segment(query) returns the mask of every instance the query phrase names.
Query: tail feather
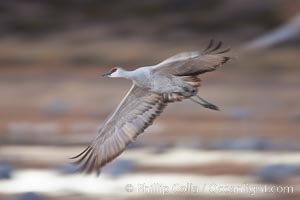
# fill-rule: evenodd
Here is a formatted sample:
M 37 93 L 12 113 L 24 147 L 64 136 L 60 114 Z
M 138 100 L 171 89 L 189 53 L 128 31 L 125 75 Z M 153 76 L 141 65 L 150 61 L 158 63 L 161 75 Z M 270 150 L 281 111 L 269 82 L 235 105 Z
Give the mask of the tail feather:
M 195 76 L 180 76 L 179 78 L 183 81 L 184 81 L 190 85 L 196 88 L 201 86 L 201 79 L 199 77 Z

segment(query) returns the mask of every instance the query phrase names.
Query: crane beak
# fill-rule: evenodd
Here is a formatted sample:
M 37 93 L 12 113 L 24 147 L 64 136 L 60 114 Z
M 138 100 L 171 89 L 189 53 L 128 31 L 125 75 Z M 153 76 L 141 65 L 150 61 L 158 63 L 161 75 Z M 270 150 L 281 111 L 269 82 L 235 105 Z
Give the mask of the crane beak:
M 106 77 L 110 75 L 111 74 L 110 70 L 109 72 L 107 72 L 101 75 L 101 77 Z

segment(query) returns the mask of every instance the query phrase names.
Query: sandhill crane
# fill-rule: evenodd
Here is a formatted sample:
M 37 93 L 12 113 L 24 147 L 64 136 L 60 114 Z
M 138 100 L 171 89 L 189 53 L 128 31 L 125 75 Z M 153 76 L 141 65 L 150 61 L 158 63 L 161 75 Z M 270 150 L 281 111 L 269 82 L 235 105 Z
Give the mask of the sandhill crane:
M 219 50 L 223 43 L 221 41 L 215 45 L 212 39 L 207 48 L 201 52 L 191 52 L 181 53 L 171 57 L 156 65 L 143 67 L 137 69 L 132 71 L 127 71 L 119 67 L 115 67 L 103 75 L 104 77 L 121 78 L 132 80 L 133 84 L 130 90 L 113 113 L 109 117 L 90 144 L 86 149 L 71 159 L 78 159 L 75 163 L 79 165 L 81 171 L 88 173 L 95 171 L 99 174 L 102 167 L 111 161 L 123 152 L 128 144 L 135 140 L 148 126 L 152 124 L 155 118 L 161 113 L 168 103 L 180 101 L 184 99 L 189 99 L 207 108 L 218 110 L 218 107 L 206 101 L 197 95 L 197 89 L 200 85 L 200 80 L 198 76 L 203 73 L 212 71 L 228 61 L 230 58 L 226 53 L 231 49 Z

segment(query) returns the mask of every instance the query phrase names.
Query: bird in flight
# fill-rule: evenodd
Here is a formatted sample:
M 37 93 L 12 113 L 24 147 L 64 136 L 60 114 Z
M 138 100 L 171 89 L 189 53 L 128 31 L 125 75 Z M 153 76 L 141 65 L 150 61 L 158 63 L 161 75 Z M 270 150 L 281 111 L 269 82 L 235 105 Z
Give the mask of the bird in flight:
M 99 175 L 102 167 L 110 162 L 124 151 L 129 143 L 133 142 L 148 126 L 152 124 L 155 118 L 160 115 L 168 103 L 181 101 L 185 99 L 189 99 L 198 104 L 208 109 L 218 110 L 218 107 L 208 102 L 196 94 L 201 81 L 198 76 L 204 73 L 216 70 L 220 66 L 227 62 L 231 57 L 226 54 L 230 49 L 229 48 L 221 50 L 222 42 L 215 43 L 211 40 L 206 49 L 201 52 L 189 52 L 181 53 L 171 57 L 156 65 L 152 66 L 141 67 L 132 71 L 128 71 L 119 67 L 114 67 L 106 73 L 102 75 L 103 77 L 120 78 L 126 78 L 133 82 L 132 87 L 116 109 L 108 118 L 96 136 L 87 147 L 80 154 L 70 159 L 77 159 L 75 162 L 79 167 L 82 172 L 91 173 L 95 171 Z

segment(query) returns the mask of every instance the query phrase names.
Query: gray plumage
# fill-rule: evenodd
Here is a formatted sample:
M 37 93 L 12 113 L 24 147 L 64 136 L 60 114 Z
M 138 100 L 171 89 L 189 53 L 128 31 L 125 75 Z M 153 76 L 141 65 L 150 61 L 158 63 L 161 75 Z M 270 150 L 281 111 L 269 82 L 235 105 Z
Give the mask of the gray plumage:
M 212 71 L 226 62 L 231 58 L 225 54 L 229 49 L 218 51 L 222 44 L 220 41 L 215 47 L 212 40 L 203 52 L 191 52 L 178 54 L 165 60 L 157 65 L 144 67 L 139 68 L 133 71 L 127 71 L 121 68 L 113 68 L 103 76 L 114 77 L 120 77 L 129 79 L 133 81 L 133 85 L 118 107 L 104 124 L 90 144 L 83 152 L 73 158 L 79 159 L 75 162 L 80 165 L 81 170 L 90 173 L 95 171 L 99 174 L 102 167 L 123 152 L 128 144 L 136 139 L 136 137 L 144 131 L 164 109 L 168 103 L 178 101 L 189 98 L 204 107 L 217 110 L 218 108 L 203 99 L 197 95 L 197 89 L 200 85 L 199 75 L 206 72 Z

